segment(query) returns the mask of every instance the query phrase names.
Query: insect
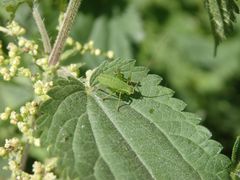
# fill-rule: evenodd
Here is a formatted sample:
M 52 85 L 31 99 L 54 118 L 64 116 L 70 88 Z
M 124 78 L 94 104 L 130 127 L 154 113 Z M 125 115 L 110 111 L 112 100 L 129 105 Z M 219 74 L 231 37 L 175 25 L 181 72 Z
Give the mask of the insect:
M 135 87 L 131 84 L 127 82 L 127 79 L 125 79 L 123 74 L 122 73 L 118 73 L 117 75 L 103 74 L 99 75 L 98 78 L 99 83 L 104 86 L 111 90 L 112 92 L 120 94 L 119 95 L 119 99 L 117 109 L 119 109 L 119 105 L 120 99 L 122 95 L 133 95 L 135 92 Z
M 128 83 L 116 76 L 114 76 L 107 74 L 101 74 L 98 78 L 99 83 L 102 85 L 107 87 L 114 92 L 120 93 L 123 94 L 132 95 L 134 92 L 135 91 L 133 86 L 128 84 Z

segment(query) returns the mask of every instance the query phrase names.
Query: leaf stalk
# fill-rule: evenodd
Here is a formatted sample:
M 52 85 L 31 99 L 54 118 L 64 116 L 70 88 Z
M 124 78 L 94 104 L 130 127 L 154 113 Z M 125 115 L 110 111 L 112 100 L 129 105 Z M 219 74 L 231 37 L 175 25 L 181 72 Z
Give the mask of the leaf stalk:
M 44 49 L 45 53 L 50 54 L 52 49 L 49 36 L 48 35 L 45 25 L 38 10 L 38 8 L 36 4 L 34 3 L 33 7 L 33 11 L 32 13 L 37 26 L 40 33 L 43 44 Z
M 64 47 L 65 43 L 75 19 L 76 16 L 81 3 L 81 0 L 70 0 L 70 1 L 65 14 L 64 17 L 62 24 L 61 24 L 59 32 L 52 51 L 49 57 L 49 65 L 56 65 L 59 61 L 61 53 Z

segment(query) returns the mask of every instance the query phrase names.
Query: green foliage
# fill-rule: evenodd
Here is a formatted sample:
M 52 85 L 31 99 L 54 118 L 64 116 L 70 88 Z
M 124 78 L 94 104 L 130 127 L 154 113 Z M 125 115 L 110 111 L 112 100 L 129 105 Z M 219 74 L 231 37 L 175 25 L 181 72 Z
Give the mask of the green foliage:
M 231 175 L 230 173 L 232 179 L 235 180 L 239 179 L 240 177 L 240 136 L 238 136 L 235 142 L 232 153 L 232 170 Z
M 235 166 L 236 166 L 239 161 L 240 163 L 240 136 L 238 136 L 236 140 L 233 148 L 232 157 L 232 165 Z
M 236 0 L 205 0 L 206 7 L 207 7 L 210 19 L 215 40 L 215 46 L 217 47 L 222 40 L 226 38 L 226 37 L 233 29 L 233 23 L 236 19 L 235 13 L 239 13 L 239 9 L 235 1 Z
M 199 113 L 203 118 L 204 125 L 211 129 L 215 138 L 223 144 L 224 148 L 224 153 L 230 156 L 235 137 L 239 135 L 240 129 L 240 123 L 239 119 L 240 115 L 238 94 L 239 90 L 239 79 L 240 75 L 239 68 L 239 47 L 240 29 L 238 24 L 235 26 L 233 35 L 219 47 L 219 51 L 216 57 L 213 57 L 213 49 L 212 36 L 210 30 L 208 17 L 206 11 L 202 5 L 202 2 L 196 0 L 194 1 L 185 1 L 182 3 L 175 1 L 175 8 L 172 4 L 168 6 L 164 4 L 155 4 L 154 9 L 150 1 L 142 13 L 145 17 L 144 26 L 146 36 L 138 52 L 138 63 L 142 65 L 149 66 L 152 72 L 159 74 L 163 77 L 167 85 L 176 91 L 176 96 L 185 101 L 188 105 L 188 110 Z M 159 19 L 153 19 L 157 17 L 155 9 L 159 10 Z
M 24 3 L 29 3 L 27 4 L 32 5 L 33 1 L 34 0 L 3 0 L 2 3 L 3 7 L 7 9 L 6 10 L 10 13 L 12 18 L 13 18 L 13 15 L 14 17 L 16 11 L 20 5 Z
M 5 107 L 8 106 L 9 106 L 12 108 L 17 108 L 24 104 L 27 101 L 32 99 L 33 95 L 33 90 L 30 83 L 24 79 L 19 78 L 12 82 L 5 82 L 0 80 L 0 101 L 1 99 L 0 108 L 0 112 L 3 112 Z
M 59 164 L 71 178 L 76 177 L 83 179 L 89 177 L 100 179 L 177 179 L 220 179 L 229 179 L 228 173 L 229 159 L 225 156 L 219 153 L 222 145 L 210 139 L 211 134 L 207 129 L 199 125 L 200 120 L 197 116 L 183 111 L 185 104 L 181 101 L 172 97 L 173 91 L 164 87 L 159 85 L 161 79 L 158 75 L 148 74 L 146 68 L 134 66 L 135 61 L 121 60 L 114 60 L 116 61 L 103 63 L 92 75 L 90 81 L 90 87 L 85 87 L 81 80 L 73 79 L 58 79 L 54 87 L 49 93 L 51 99 L 42 105 L 41 110 L 42 116 L 38 119 L 39 129 L 41 132 L 41 138 L 45 145 L 50 146 L 52 154 L 59 157 Z M 132 71 L 132 82 L 140 82 L 139 89 L 141 94 L 134 94 L 127 99 L 120 100 L 122 105 L 119 111 L 116 110 L 117 98 L 114 97 L 102 100 L 107 94 L 100 90 L 97 78 L 100 74 L 105 73 L 114 75 L 115 70 L 119 70 L 126 76 Z M 154 96 L 156 98 L 146 98 Z
M 8 178 L 10 173 L 9 172 L 5 170 L 4 172 L 4 170 L 0 170 L 0 178 L 3 179 L 7 179 Z M 7 165 L 7 161 L 6 163 L 5 161 L 1 159 L 0 162 L 0 167 L 3 167 Z
M 98 17 L 92 17 L 92 15 L 81 13 L 77 21 L 80 25 L 73 28 L 72 32 L 72 36 L 76 39 L 80 39 L 82 43 L 90 40 L 93 40 L 96 47 L 104 51 L 111 50 L 114 52 L 116 57 L 127 58 L 133 58 L 134 54 L 133 53 L 133 44 L 137 44 L 141 42 L 144 38 L 144 34 L 141 17 L 135 6 L 129 4 L 124 10 L 120 11 L 115 7 L 112 8 L 113 13 L 110 17 L 107 13 L 102 12 Z M 93 68 L 99 65 L 104 59 L 95 58 L 90 55 L 84 55 L 83 60 L 89 67 Z M 79 36 L 79 32 L 81 32 L 82 36 Z M 83 6 L 84 9 L 84 3 Z
M 75 39 L 85 42 L 90 39 L 94 40 L 96 46 L 104 51 L 109 50 L 114 50 L 117 57 L 138 57 L 138 64 L 143 64 L 149 67 L 151 71 L 164 77 L 165 83 L 176 91 L 178 96 L 189 104 L 188 110 L 197 111 L 205 119 L 204 124 L 211 129 L 215 139 L 224 144 L 224 153 L 229 155 L 232 147 L 232 142 L 236 135 L 239 135 L 240 130 L 239 91 L 240 74 L 239 67 L 239 26 L 236 26 L 233 37 L 223 44 L 215 60 L 212 56 L 213 49 L 208 25 L 209 23 L 201 1 L 195 0 L 181 0 L 177 1 L 157 0 L 122 0 L 118 1 L 104 0 L 97 1 L 84 1 L 74 28 L 71 34 Z M 3 108 L 6 104 L 16 108 L 30 98 L 28 94 L 32 89 L 22 91 L 18 88 L 19 84 L 0 82 L 0 107 Z M 52 39 L 54 39 L 56 32 L 57 18 L 59 9 L 65 9 L 65 1 L 61 1 L 42 0 L 40 4 L 40 9 L 46 23 Z M 25 27 L 29 27 L 27 36 L 39 41 L 39 36 L 34 23 L 29 16 L 31 10 L 26 6 L 22 6 L 18 10 L 16 17 L 17 21 Z M 229 17 L 234 19 L 234 11 L 229 11 L 229 13 L 222 11 L 226 20 L 222 30 L 215 31 L 216 44 L 220 43 L 220 38 L 225 38 L 227 34 L 231 32 L 232 28 L 233 20 L 227 21 Z M 95 67 L 105 60 L 103 59 L 96 59 L 90 55 L 85 55 L 82 57 L 78 55 L 69 58 L 62 64 L 69 64 L 72 62 L 84 62 L 90 67 Z M 67 153 L 66 158 L 61 160 L 62 166 L 71 164 L 78 149 L 74 146 L 71 150 L 67 147 L 77 143 L 68 144 L 71 140 L 71 136 L 64 147 Z M 90 134 L 97 131 L 96 125 L 94 130 L 90 130 L 90 121 L 87 117 L 84 123 L 88 122 L 88 128 L 81 137 L 91 142 L 95 138 Z M 100 160 L 96 163 L 97 175 L 99 177 L 109 170 L 100 164 L 106 161 Z M 62 130 L 57 129 L 56 131 L 65 133 L 65 130 L 74 129 L 76 127 L 67 127 L 75 123 L 80 127 L 79 122 L 72 122 L 65 123 Z M 64 142 L 58 142 L 62 139 L 59 134 L 59 140 L 53 144 L 57 150 L 52 150 L 64 158 L 64 154 L 58 150 Z M 94 87 L 98 87 L 96 79 L 99 75 L 97 72 L 92 75 L 91 84 Z M 5 132 L 1 139 L 10 135 L 8 128 L 1 125 L 0 132 Z M 124 106 L 120 108 L 120 112 L 130 104 L 131 99 L 122 99 Z M 61 80 L 62 83 L 69 84 L 73 81 L 74 86 L 82 82 L 72 80 Z M 4 22 L 6 15 L 0 6 L 0 21 Z M 51 134 L 48 128 L 52 124 L 46 121 L 44 132 Z M 93 159 L 99 155 L 100 148 L 96 148 L 96 143 L 92 149 L 97 152 Z M 111 99 L 107 99 L 102 103 L 107 105 L 111 104 Z M 88 98 L 94 94 L 88 95 L 84 93 L 80 97 Z M 112 98 L 112 104 L 117 103 L 117 96 Z M 1 39 L 6 46 L 6 37 L 1 36 Z M 86 149 L 92 146 L 87 144 L 86 148 L 80 152 L 88 152 Z M 226 1 L 230 4 L 235 5 L 235 1 Z M 79 165 L 77 161 L 76 165 L 69 166 L 69 169 Z M 237 172 L 238 167 L 234 166 L 233 172 Z M 114 105 L 110 108 L 113 112 L 116 109 Z M 104 142 L 106 137 L 103 138 L 97 142 Z M 53 101 L 63 101 L 56 97 Z M 235 174 L 231 174 L 232 178 L 236 178 Z M 65 85 L 59 84 L 60 89 Z M 31 153 L 30 157 L 37 157 Z M 104 177 L 102 178 L 111 179 L 111 177 Z M 69 93 L 66 97 L 72 96 Z M 97 169 L 100 166 L 104 169 Z M 79 173 L 72 173 L 77 176 Z M 103 98 L 108 94 L 103 94 Z M 155 111 L 151 108 L 150 112 Z

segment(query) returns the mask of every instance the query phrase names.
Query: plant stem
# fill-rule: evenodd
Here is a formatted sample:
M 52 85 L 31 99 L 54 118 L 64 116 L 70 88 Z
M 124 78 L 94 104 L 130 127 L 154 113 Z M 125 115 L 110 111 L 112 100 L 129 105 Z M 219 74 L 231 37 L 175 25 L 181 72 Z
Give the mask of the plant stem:
M 24 148 L 23 155 L 21 161 L 21 169 L 24 171 L 25 170 L 28 157 L 29 149 L 30 149 L 30 145 L 28 144 L 26 144 Z
M 9 30 L 7 28 L 0 26 L 0 32 L 6 33 L 7 34 L 11 34 Z
M 36 23 L 39 31 L 40 33 L 44 48 L 45 53 L 49 54 L 50 53 L 52 49 L 50 41 L 46 28 L 39 12 L 38 9 L 37 5 L 34 2 L 33 11 L 33 16 Z
M 60 27 L 60 29 L 56 40 L 54 44 L 53 50 L 51 52 L 49 59 L 49 64 L 52 65 L 56 65 L 58 62 L 60 58 L 61 53 L 64 47 L 66 40 L 68 36 L 73 23 L 78 11 L 78 9 L 81 3 L 81 0 L 70 0 L 67 10 L 64 16 L 64 19 Z

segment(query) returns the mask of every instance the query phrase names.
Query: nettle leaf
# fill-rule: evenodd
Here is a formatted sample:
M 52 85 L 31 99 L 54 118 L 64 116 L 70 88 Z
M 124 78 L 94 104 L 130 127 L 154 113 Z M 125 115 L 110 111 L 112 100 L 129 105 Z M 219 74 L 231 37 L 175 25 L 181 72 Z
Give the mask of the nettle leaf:
M 238 5 L 237 5 L 235 0 L 205 0 L 205 3 L 208 10 L 209 15 L 211 22 L 212 30 L 214 35 L 215 41 L 215 48 L 218 46 L 221 41 L 225 39 L 228 34 L 232 32 L 233 28 L 233 22 L 237 21 L 236 20 L 236 16 L 235 15 L 236 13 L 239 14 L 239 10 Z
M 232 152 L 232 156 L 231 161 L 232 159 L 232 165 L 231 178 L 235 180 L 235 179 L 239 179 L 240 177 L 240 136 L 238 136 L 234 144 L 233 150 Z
M 33 1 L 34 0 L 3 0 L 2 3 L 5 8 L 10 14 L 12 17 L 13 17 L 17 9 L 20 5 L 24 3 L 29 3 L 27 4 L 32 5 Z
M 121 59 L 110 62 L 104 62 L 92 75 L 90 81 L 90 87 L 84 85 L 81 79 L 58 79 L 53 88 L 48 92 L 51 99 L 44 103 L 40 110 L 42 114 L 38 120 L 38 129 L 41 135 L 42 143 L 50 148 L 52 155 L 59 157 L 59 167 L 61 167 L 63 173 L 71 178 L 88 179 L 144 179 L 142 180 L 151 179 L 202 179 L 206 180 L 219 179 L 229 179 L 229 175 L 228 168 L 230 164 L 230 160 L 225 156 L 220 153 L 222 146 L 217 142 L 210 139 L 211 133 L 205 128 L 199 124 L 200 120 L 196 115 L 182 111 L 185 109 L 185 103 L 177 99 L 173 98 L 173 91 L 160 85 L 161 79 L 158 75 L 148 74 L 148 70 L 144 67 L 135 67 L 135 60 L 119 60 Z M 115 76 L 118 71 L 127 79 L 131 78 L 131 84 L 138 84 L 134 94 L 130 96 L 123 96 L 119 104 L 118 94 L 108 94 L 109 89 L 100 85 L 97 77 L 103 73 Z

